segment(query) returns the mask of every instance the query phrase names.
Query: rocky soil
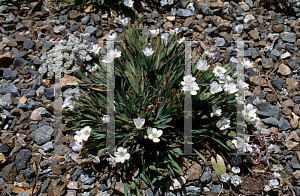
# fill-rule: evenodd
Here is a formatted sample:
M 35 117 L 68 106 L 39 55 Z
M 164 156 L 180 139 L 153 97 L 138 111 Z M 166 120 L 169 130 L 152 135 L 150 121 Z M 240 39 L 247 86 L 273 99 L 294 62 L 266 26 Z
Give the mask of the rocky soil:
M 123 30 L 119 20 L 124 16 L 118 16 L 113 10 L 110 14 L 94 11 L 91 7 L 75 8 L 59 8 L 55 2 L 41 1 L 25 4 L 22 10 L 13 5 L 0 5 L 0 77 L 1 134 L 0 139 L 0 185 L 1 195 L 35 195 L 75 195 L 79 196 L 108 195 L 124 195 L 124 184 L 119 180 L 114 184 L 114 178 L 110 176 L 107 167 L 99 173 L 95 164 L 79 165 L 83 161 L 75 159 L 79 156 L 78 151 L 71 149 L 74 145 L 74 133 L 67 131 L 67 126 L 61 125 L 62 135 L 55 133 L 54 96 L 54 80 L 40 74 L 36 71 L 42 65 L 41 56 L 55 45 L 47 42 L 65 38 L 66 32 L 89 32 L 96 40 L 107 36 L 112 29 L 121 37 Z M 273 6 L 266 9 L 257 1 L 247 0 L 239 2 L 229 1 L 182 1 L 164 10 L 152 10 L 143 3 L 144 13 L 136 13 L 135 17 L 142 28 L 153 29 L 160 28 L 164 33 L 177 26 L 187 40 L 201 40 L 211 52 L 215 52 L 216 56 L 212 59 L 212 63 L 221 65 L 228 62 L 234 68 L 234 63 L 230 61 L 230 57 L 237 57 L 236 41 L 240 38 L 246 41 L 245 46 L 245 56 L 259 66 L 247 70 L 245 77 L 250 89 L 245 91 L 246 103 L 251 103 L 258 109 L 257 114 L 262 120 L 261 126 L 267 136 L 278 133 L 277 151 L 268 157 L 270 166 L 266 172 L 259 172 L 268 165 L 267 156 L 262 156 L 259 166 L 251 166 L 252 174 L 244 167 L 241 175 L 244 183 L 237 189 L 222 184 L 219 177 L 213 170 L 210 161 L 203 163 L 200 158 L 196 160 L 188 160 L 185 169 L 187 173 L 183 183 L 179 183 L 176 190 L 172 190 L 170 183 L 157 186 L 153 194 L 150 187 L 142 185 L 145 195 L 149 196 L 162 194 L 171 195 L 248 195 L 264 195 L 263 187 L 272 177 L 272 165 L 282 167 L 279 189 L 274 190 L 274 195 L 300 195 L 300 125 L 299 121 L 300 111 L 299 105 L 300 97 L 299 89 L 300 73 L 299 67 L 300 25 L 298 13 L 290 16 L 286 13 L 277 11 Z M 64 100 L 70 96 L 80 96 L 79 87 L 70 86 L 62 88 Z M 61 83 L 73 83 L 80 80 L 73 75 L 64 75 Z M 191 48 L 196 51 L 203 51 L 198 43 Z M 209 158 L 211 154 L 205 154 Z

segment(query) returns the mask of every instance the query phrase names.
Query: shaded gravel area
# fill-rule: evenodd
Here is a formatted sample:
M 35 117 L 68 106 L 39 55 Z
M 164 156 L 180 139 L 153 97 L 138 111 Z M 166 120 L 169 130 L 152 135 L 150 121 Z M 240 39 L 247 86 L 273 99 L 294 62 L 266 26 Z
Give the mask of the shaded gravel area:
M 153 192 L 145 184 L 141 184 L 145 194 L 149 196 L 162 194 L 169 195 L 267 195 L 263 188 L 272 179 L 274 165 L 281 168 L 278 189 L 273 190 L 273 195 L 300 195 L 300 125 L 299 121 L 300 111 L 299 104 L 300 100 L 299 85 L 300 78 L 299 61 L 300 38 L 298 13 L 290 16 L 271 8 L 267 10 L 257 1 L 248 0 L 244 2 L 224 1 L 180 1 L 175 5 L 162 10 L 152 10 L 143 3 L 144 13 L 135 13 L 131 20 L 136 18 L 146 34 L 151 29 L 160 28 L 162 33 L 166 33 L 177 28 L 187 40 L 201 40 L 209 51 L 217 53 L 211 62 L 217 66 L 228 62 L 232 68 L 236 64 L 229 58 L 237 56 L 236 40 L 254 41 L 245 43 L 245 56 L 258 65 L 245 71 L 245 79 L 250 89 L 245 91 L 246 103 L 253 104 L 262 122 L 260 126 L 266 136 L 277 134 L 275 151 L 268 156 L 262 155 L 259 165 L 247 164 L 253 174 L 244 165 L 240 174 L 244 182 L 237 188 L 220 181 L 220 177 L 214 172 L 210 161 L 204 163 L 201 159 L 187 160 L 184 168 L 187 172 L 183 181 L 177 182 L 175 190 L 168 184 L 157 185 Z M 35 195 L 75 195 L 79 196 L 108 195 L 124 195 L 124 185 L 122 181 L 109 175 L 108 167 L 102 166 L 103 170 L 97 171 L 97 165 L 80 165 L 81 161 L 76 159 L 80 155 L 74 147 L 74 133 L 70 133 L 65 125 L 61 125 L 62 137 L 54 137 L 54 125 L 55 121 L 54 110 L 54 79 L 38 71 L 43 63 L 41 55 L 55 47 L 50 41 L 66 39 L 67 33 L 78 33 L 90 32 L 94 43 L 115 31 L 120 39 L 124 31 L 119 21 L 125 16 L 118 16 L 113 10 L 111 13 L 91 12 L 91 8 L 60 8 L 53 2 L 30 2 L 25 10 L 19 11 L 15 5 L 0 5 L 0 77 L 0 111 L 1 115 L 0 158 L 0 195 L 30 195 L 30 191 L 36 187 Z M 80 97 L 79 87 L 62 87 L 63 101 L 71 96 Z M 73 73 L 63 75 L 61 83 L 72 83 L 81 81 Z M 202 54 L 204 50 L 200 48 L 200 43 L 193 43 L 192 50 Z M 211 156 L 208 152 L 201 151 L 209 161 Z M 197 60 L 199 56 L 195 53 L 193 60 Z M 22 193 L 21 189 L 29 191 Z M 38 165 L 36 172 L 34 165 Z

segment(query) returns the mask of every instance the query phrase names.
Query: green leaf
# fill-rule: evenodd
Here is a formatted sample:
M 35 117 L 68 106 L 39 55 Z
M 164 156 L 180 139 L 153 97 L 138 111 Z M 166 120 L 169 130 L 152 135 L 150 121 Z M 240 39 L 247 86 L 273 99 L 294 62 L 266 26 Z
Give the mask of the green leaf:
M 222 174 L 226 173 L 226 168 L 223 158 L 219 155 L 217 153 L 217 159 L 215 159 L 212 155 L 211 160 L 211 162 L 214 170 L 217 174 L 221 176 Z
M 220 141 L 220 140 L 213 137 L 210 137 L 221 145 L 226 149 L 229 151 L 231 150 L 225 145 L 224 144 L 224 143 Z
M 151 183 L 151 181 L 147 178 L 143 172 L 141 174 L 140 172 L 140 176 L 149 186 Z
M 124 192 L 125 196 L 129 195 L 128 194 L 128 183 L 126 181 L 124 184 Z
M 196 151 L 195 152 L 199 155 L 202 160 L 204 160 L 204 162 L 207 162 L 205 158 L 200 152 L 195 149 L 194 148 L 192 149 Z

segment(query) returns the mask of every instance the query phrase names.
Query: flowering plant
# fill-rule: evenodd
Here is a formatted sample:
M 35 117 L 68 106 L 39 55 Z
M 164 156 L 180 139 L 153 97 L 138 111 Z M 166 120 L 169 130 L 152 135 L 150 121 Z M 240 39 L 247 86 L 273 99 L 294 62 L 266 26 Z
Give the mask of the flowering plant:
M 236 102 L 232 92 L 222 88 L 216 81 L 219 75 L 215 75 L 213 70 L 204 63 L 209 56 L 202 54 L 200 63 L 193 63 L 191 75 L 184 75 L 184 45 L 176 42 L 178 34 L 173 34 L 165 38 L 166 42 L 162 43 L 162 38 L 160 34 L 151 39 L 147 36 L 141 38 L 137 22 L 133 28 L 126 29 L 122 45 L 116 45 L 116 49 L 108 50 L 104 59 L 99 58 L 99 69 L 88 77 L 81 74 L 82 80 L 88 83 L 107 84 L 109 79 L 106 72 L 110 63 L 114 63 L 115 73 L 115 117 L 108 116 L 106 88 L 82 87 L 82 93 L 84 98 L 79 101 L 71 99 L 76 102 L 76 106 L 73 110 L 69 110 L 71 130 L 76 130 L 89 125 L 93 129 L 90 133 L 89 142 L 85 143 L 81 152 L 81 159 L 89 154 L 97 155 L 100 159 L 119 171 L 126 165 L 128 170 L 122 180 L 125 184 L 124 191 L 126 195 L 129 189 L 131 193 L 140 194 L 140 185 L 143 180 L 149 187 L 159 182 L 174 179 L 175 176 L 185 174 L 181 167 L 183 163 L 182 156 L 185 143 L 183 122 L 185 117 L 184 104 L 186 93 L 192 98 L 192 116 L 193 130 L 189 130 L 193 133 L 193 149 L 200 154 L 196 149 L 206 148 L 212 152 L 217 151 L 222 157 L 229 159 L 227 153 L 236 151 L 231 141 L 235 135 L 235 127 L 231 121 L 236 115 Z M 114 137 L 116 146 L 107 146 L 114 149 L 114 154 L 105 151 L 106 139 L 109 131 L 105 129 L 110 126 L 113 121 L 115 129 Z M 225 78 L 234 71 L 225 65 L 221 72 Z M 198 84 L 211 84 L 206 86 Z M 237 178 L 234 183 L 238 182 Z

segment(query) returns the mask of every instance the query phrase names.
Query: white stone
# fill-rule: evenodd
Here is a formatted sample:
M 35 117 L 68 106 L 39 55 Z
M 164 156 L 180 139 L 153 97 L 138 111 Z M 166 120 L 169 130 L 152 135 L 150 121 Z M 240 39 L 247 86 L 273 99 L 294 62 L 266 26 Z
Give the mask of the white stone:
M 289 52 L 285 52 L 287 53 L 282 54 L 280 58 L 283 59 L 290 57 L 291 57 L 291 54 Z

